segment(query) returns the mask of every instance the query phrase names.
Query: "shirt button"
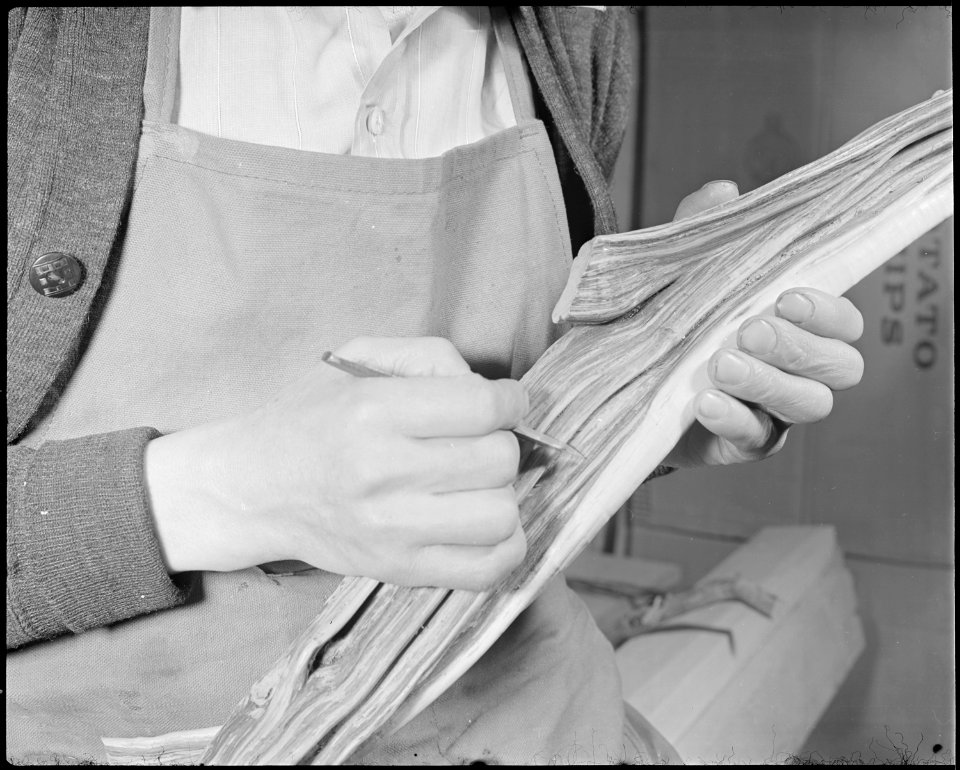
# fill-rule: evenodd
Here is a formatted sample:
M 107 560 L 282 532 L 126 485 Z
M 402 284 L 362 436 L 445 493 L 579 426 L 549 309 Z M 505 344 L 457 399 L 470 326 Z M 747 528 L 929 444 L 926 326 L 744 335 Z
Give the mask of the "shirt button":
M 78 259 L 69 254 L 61 252 L 49 252 L 38 258 L 33 264 L 30 270 L 30 282 L 35 291 L 42 295 L 49 297 L 63 297 L 73 293 L 80 288 L 84 278 L 83 266 Z
M 366 119 L 366 126 L 368 131 L 374 136 L 378 136 L 383 132 L 385 123 L 385 113 L 380 107 L 374 107 L 369 112 Z

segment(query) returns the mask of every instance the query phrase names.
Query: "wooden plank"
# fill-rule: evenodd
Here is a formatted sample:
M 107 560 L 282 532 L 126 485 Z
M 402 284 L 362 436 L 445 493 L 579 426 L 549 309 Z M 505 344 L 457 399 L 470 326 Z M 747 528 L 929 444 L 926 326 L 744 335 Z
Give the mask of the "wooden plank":
M 708 706 L 694 725 L 673 744 L 687 763 L 782 763 L 798 753 L 864 648 L 864 634 L 856 613 L 857 601 L 849 571 L 845 568 L 838 552 L 832 565 L 788 616 L 778 623 L 767 641 Z
M 730 632 L 680 631 L 661 632 L 631 640 L 619 650 L 617 656 L 624 684 L 624 697 L 658 728 L 668 740 L 675 741 L 690 731 L 715 699 L 735 680 L 745 666 L 773 636 L 777 628 L 795 609 L 835 563 L 837 552 L 835 532 L 829 527 L 776 527 L 765 529 L 710 572 L 703 581 L 737 576 L 755 582 L 779 598 L 771 620 L 737 603 L 725 603 L 701 609 L 684 616 L 683 622 Z
M 101 739 L 106 752 L 108 765 L 145 766 L 178 765 L 192 765 L 199 764 L 202 755 L 220 727 L 175 732 L 153 737 L 128 739 L 105 737 Z

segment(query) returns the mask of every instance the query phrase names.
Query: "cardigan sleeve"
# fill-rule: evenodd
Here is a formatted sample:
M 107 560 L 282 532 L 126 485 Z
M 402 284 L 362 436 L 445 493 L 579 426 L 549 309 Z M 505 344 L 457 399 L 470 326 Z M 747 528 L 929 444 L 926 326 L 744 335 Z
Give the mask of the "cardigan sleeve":
M 120 236 L 118 227 L 129 198 L 142 116 L 142 90 L 148 38 L 149 7 L 35 7 L 8 11 L 7 458 L 7 649 L 70 632 L 82 631 L 181 603 L 186 593 L 166 574 L 152 523 L 143 475 L 143 446 L 158 434 L 149 427 L 47 443 L 33 450 L 17 442 L 74 363 L 92 315 L 92 304 Z M 27 268 L 42 252 L 64 248 L 79 257 L 87 273 L 82 287 L 71 299 L 50 301 L 38 296 L 27 282 Z
M 150 428 L 135 428 L 111 433 L 46 443 L 37 448 L 7 447 L 7 649 L 18 647 L 30 642 L 97 627 L 183 603 L 188 593 L 166 573 L 152 523 L 143 473 L 143 456 L 146 443 L 160 434 Z

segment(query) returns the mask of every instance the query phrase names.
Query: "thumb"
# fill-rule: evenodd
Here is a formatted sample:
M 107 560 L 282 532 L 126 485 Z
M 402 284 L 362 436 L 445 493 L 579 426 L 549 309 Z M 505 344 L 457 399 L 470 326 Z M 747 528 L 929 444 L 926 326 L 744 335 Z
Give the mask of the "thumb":
M 698 190 L 686 196 L 680 203 L 673 218 L 676 221 L 694 216 L 716 206 L 734 199 L 740 194 L 736 183 L 728 180 L 718 180 L 706 183 Z
M 437 337 L 387 338 L 360 337 L 348 342 L 335 351 L 337 356 L 371 367 L 383 373 L 396 376 L 435 377 L 458 376 L 470 373 L 470 367 L 450 341 Z

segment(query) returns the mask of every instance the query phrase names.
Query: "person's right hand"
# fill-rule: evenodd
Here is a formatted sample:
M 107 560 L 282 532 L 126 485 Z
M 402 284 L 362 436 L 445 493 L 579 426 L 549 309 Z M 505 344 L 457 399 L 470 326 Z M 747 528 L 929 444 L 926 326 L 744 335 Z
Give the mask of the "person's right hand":
M 519 447 L 510 430 L 524 417 L 529 405 L 523 386 L 514 380 L 491 381 L 473 373 L 450 342 L 437 338 L 380 339 L 360 338 L 338 349 L 337 354 L 399 376 L 394 378 L 321 377 L 314 369 L 253 412 L 164 436 L 148 443 L 145 465 L 151 507 L 166 566 L 171 573 L 195 570 L 229 571 L 277 560 L 295 559 L 342 575 L 361 575 L 400 585 L 484 589 L 521 563 L 527 548 L 512 484 L 518 471 Z

